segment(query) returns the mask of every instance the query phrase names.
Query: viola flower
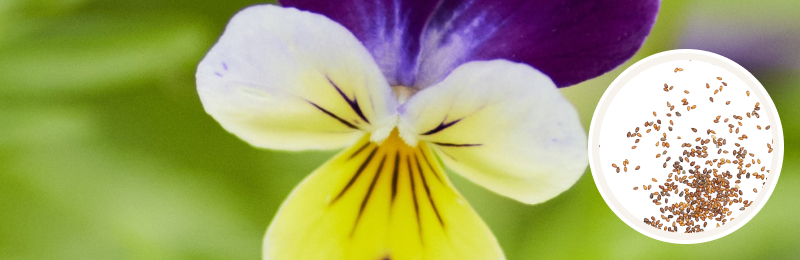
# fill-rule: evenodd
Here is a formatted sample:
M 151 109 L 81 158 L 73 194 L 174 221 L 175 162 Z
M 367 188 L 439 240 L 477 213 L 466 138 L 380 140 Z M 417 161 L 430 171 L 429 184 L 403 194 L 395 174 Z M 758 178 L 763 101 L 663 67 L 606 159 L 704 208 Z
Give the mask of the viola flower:
M 386 0 L 359 1 L 285 0 L 284 7 L 264 5 L 248 7 L 234 16 L 219 40 L 200 63 L 197 72 L 198 92 L 206 111 L 228 131 L 257 147 L 282 150 L 335 149 L 348 147 L 308 176 L 288 197 L 268 228 L 264 243 L 264 260 L 337 259 L 371 260 L 390 259 L 504 259 L 504 255 L 491 231 L 452 185 L 441 164 L 498 194 L 529 204 L 541 203 L 563 192 L 576 182 L 587 166 L 586 137 L 574 107 L 561 95 L 559 89 L 603 74 L 630 58 L 642 44 L 655 20 L 659 4 L 657 0 L 464 1 Z

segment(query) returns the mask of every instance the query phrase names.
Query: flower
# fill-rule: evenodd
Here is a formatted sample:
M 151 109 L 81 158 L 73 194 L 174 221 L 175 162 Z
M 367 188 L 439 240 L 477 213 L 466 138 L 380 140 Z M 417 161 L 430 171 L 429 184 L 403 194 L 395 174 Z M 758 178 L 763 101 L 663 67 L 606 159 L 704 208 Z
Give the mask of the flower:
M 349 146 L 306 178 L 285 201 L 269 227 L 264 242 L 264 259 L 365 259 L 505 259 L 502 251 L 490 230 L 452 185 L 439 162 L 470 180 L 497 193 L 528 204 L 543 202 L 566 190 L 577 181 L 587 166 L 586 137 L 575 109 L 557 90 L 605 73 L 634 55 L 654 23 L 660 2 L 654 0 L 468 1 L 379 0 L 367 1 L 286 0 L 283 7 L 264 5 L 248 7 L 234 16 L 222 36 L 199 65 L 197 73 L 198 92 L 206 111 L 230 132 L 256 147 L 285 150 L 336 149 Z

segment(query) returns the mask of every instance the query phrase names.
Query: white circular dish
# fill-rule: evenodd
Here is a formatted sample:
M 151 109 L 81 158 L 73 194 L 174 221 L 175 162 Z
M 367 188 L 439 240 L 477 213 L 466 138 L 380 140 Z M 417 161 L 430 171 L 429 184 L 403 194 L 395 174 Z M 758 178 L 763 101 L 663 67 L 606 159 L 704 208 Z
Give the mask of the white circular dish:
M 589 131 L 588 150 L 593 177 L 600 193 L 613 212 L 629 226 L 648 237 L 671 243 L 688 244 L 708 242 L 730 234 L 751 220 L 768 200 L 778 181 L 784 153 L 783 133 L 777 111 L 769 95 L 755 77 L 739 65 L 723 56 L 701 50 L 672 50 L 650 56 L 636 63 L 624 71 L 605 92 L 595 111 Z M 671 218 L 661 217 L 671 215 L 668 209 L 664 215 L 659 208 L 675 205 L 672 209 L 686 207 L 691 204 L 677 192 L 687 189 L 694 195 L 690 201 L 696 201 L 697 186 L 689 169 L 694 169 L 695 164 L 709 170 L 709 181 L 729 187 L 728 196 L 736 186 L 734 201 L 722 215 L 724 222 L 713 219 L 698 219 L 692 224 L 701 226 L 703 232 L 685 233 L 685 226 L 677 225 L 677 232 L 669 232 L 646 223 L 643 218 L 654 219 L 669 228 L 683 214 L 683 224 L 694 218 L 688 218 L 680 211 Z M 690 159 L 697 163 L 690 166 L 677 157 L 691 158 L 680 152 L 698 147 L 706 152 Z M 665 195 L 663 199 L 673 199 L 673 203 L 649 198 L 654 193 Z M 712 139 L 726 141 L 721 147 L 704 141 Z M 744 159 L 733 156 L 735 150 L 741 155 L 738 144 L 745 150 Z M 718 160 L 726 158 L 735 162 L 720 165 Z M 754 175 L 738 175 L 741 168 Z M 674 189 L 662 190 L 659 185 L 666 187 L 668 182 Z M 739 197 L 750 202 L 749 206 L 739 201 Z M 627 132 L 634 133 L 634 138 L 627 137 Z M 642 185 L 656 186 L 646 190 Z M 681 175 L 668 175 L 677 170 Z M 691 147 L 684 147 L 683 143 L 691 143 Z M 630 162 L 623 167 L 626 158 Z

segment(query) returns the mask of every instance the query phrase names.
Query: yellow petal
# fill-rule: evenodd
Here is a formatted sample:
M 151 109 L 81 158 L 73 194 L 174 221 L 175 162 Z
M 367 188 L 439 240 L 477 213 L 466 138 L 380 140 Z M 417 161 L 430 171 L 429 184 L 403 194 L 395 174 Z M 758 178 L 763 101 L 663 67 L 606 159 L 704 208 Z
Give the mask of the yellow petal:
M 370 142 L 368 135 L 351 148 L 344 151 L 315 171 L 298 186 L 284 203 L 268 229 L 264 244 L 264 258 L 269 260 L 326 259 L 342 260 L 427 259 L 447 260 L 452 259 L 476 259 L 485 260 L 504 259 L 503 254 L 490 230 L 452 185 L 428 147 L 421 143 L 415 147 L 406 146 L 395 129 L 381 145 Z

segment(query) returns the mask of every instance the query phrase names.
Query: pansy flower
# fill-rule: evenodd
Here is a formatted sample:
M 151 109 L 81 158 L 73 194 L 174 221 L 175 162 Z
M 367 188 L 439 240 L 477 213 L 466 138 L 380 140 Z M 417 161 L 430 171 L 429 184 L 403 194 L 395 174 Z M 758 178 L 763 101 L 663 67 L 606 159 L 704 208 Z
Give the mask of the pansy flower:
M 545 201 L 573 186 L 587 166 L 586 136 L 574 107 L 561 95 L 559 89 L 603 74 L 630 58 L 640 47 L 654 23 L 659 5 L 658 0 L 557 0 L 553 1 L 497 0 L 373 0 L 365 1 L 285 0 L 283 6 L 261 5 L 244 9 L 233 17 L 222 36 L 200 63 L 197 72 L 198 92 L 206 111 L 228 131 L 257 147 L 290 151 L 346 148 L 303 180 L 286 199 L 268 229 L 264 243 L 264 259 L 286 260 L 319 259 L 377 260 L 386 259 L 504 259 L 504 255 L 491 231 L 453 186 L 441 165 L 490 190 L 529 205 Z

